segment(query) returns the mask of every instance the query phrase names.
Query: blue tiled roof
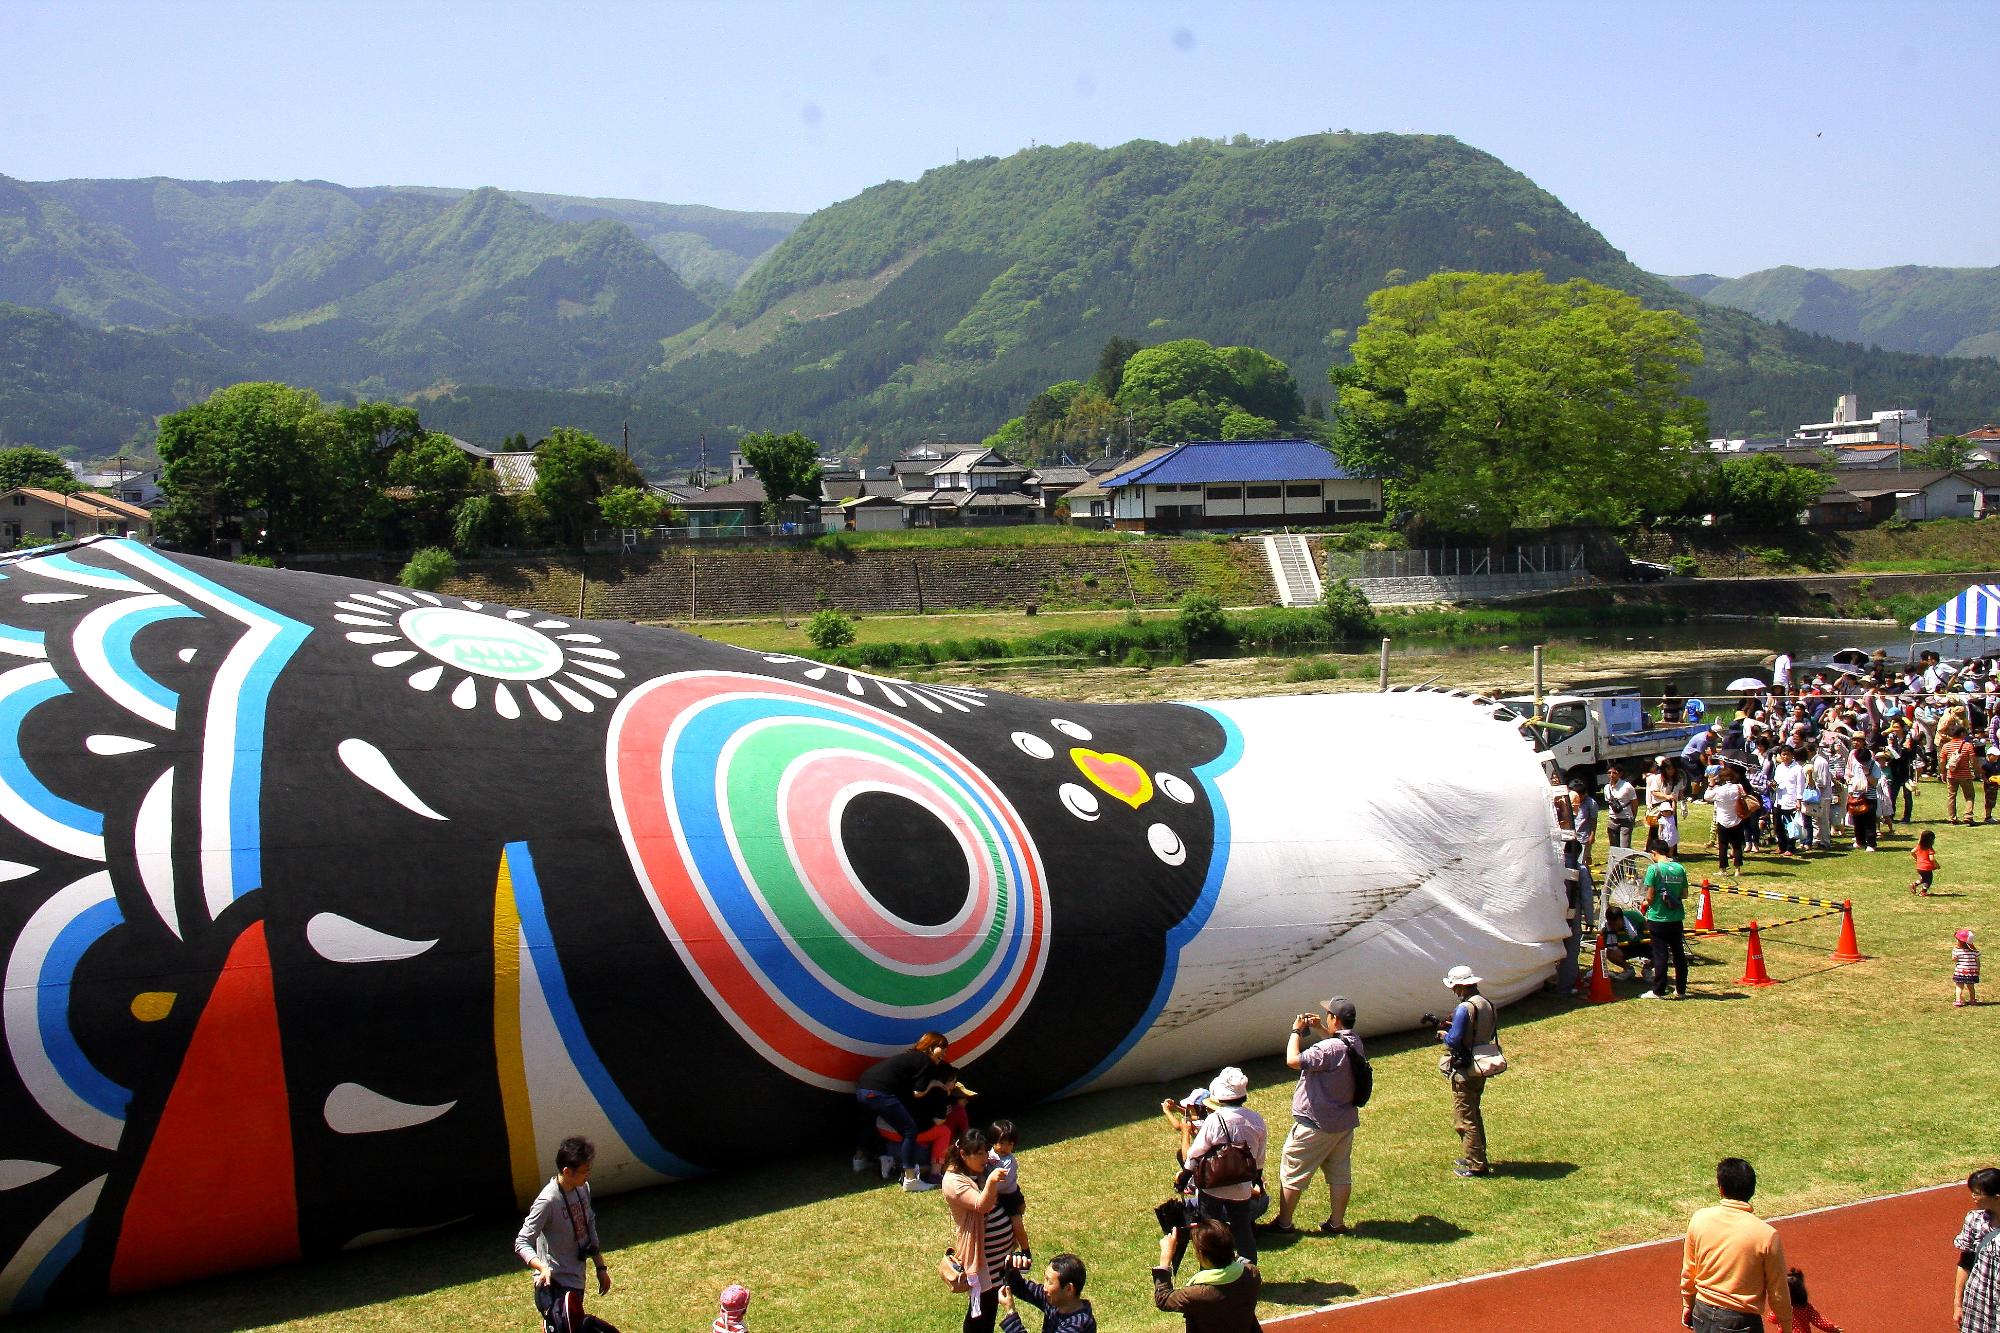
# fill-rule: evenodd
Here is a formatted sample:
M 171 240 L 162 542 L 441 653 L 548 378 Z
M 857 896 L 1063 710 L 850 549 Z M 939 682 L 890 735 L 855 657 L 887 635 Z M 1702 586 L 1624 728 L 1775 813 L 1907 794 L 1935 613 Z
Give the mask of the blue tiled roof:
M 1356 477 L 1342 468 L 1330 452 L 1311 441 L 1295 440 L 1193 442 L 1178 447 L 1154 461 L 1099 484 L 1106 490 L 1132 485 L 1333 480 L 1352 480 Z

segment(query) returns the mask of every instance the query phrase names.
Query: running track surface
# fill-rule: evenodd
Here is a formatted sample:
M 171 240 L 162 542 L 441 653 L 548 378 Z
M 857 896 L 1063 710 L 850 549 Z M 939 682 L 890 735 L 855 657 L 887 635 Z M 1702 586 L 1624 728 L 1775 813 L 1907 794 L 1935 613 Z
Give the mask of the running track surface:
M 1669 1333 L 1680 1328 L 1678 1282 L 1683 1243 L 1679 1237 L 1262 1322 L 1283 1333 L 1571 1333 L 1598 1327 Z M 1788 1264 L 1804 1271 L 1815 1308 L 1849 1333 L 1952 1333 L 1951 1294 L 1955 1256 L 1950 1244 L 1971 1204 L 1962 1182 L 1778 1219 Z M 1312 1242 L 1337 1263 L 1339 1241 Z

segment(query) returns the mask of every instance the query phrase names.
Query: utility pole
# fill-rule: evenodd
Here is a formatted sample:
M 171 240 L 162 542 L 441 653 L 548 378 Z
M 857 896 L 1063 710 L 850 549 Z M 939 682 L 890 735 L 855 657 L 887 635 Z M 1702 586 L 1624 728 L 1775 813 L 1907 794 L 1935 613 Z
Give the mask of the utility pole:
M 623 423 L 622 434 L 622 442 L 623 454 L 628 462 L 630 458 L 629 435 L 629 419 Z
M 706 450 L 706 436 L 704 431 L 699 434 L 699 446 L 698 485 L 705 490 L 708 483 L 708 468 Z

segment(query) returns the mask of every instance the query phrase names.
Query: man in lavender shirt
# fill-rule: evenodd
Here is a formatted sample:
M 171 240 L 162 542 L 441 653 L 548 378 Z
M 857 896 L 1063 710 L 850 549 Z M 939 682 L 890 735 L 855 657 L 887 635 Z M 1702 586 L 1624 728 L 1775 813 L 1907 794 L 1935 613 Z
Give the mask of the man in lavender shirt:
M 1292 1125 L 1282 1151 L 1280 1210 L 1266 1229 L 1278 1233 L 1296 1232 L 1292 1217 L 1302 1193 L 1316 1172 L 1324 1174 L 1330 1195 L 1329 1216 L 1317 1229 L 1324 1235 L 1350 1234 L 1345 1215 L 1352 1191 L 1351 1160 L 1352 1137 L 1360 1119 L 1354 1103 L 1354 1061 L 1367 1058 L 1359 1038 L 1352 1033 L 1357 1011 L 1350 1000 L 1336 995 L 1321 1002 L 1321 1013 L 1298 1015 L 1288 1037 L 1286 1063 L 1301 1074 L 1292 1101 Z

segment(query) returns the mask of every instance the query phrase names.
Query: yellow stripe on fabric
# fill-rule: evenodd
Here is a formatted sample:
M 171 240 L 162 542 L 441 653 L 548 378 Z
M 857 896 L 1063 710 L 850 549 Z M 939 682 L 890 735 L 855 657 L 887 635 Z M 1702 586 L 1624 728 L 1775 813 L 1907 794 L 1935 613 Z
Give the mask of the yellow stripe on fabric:
M 532 1106 L 528 1089 L 522 1040 L 521 1005 L 521 970 L 524 952 L 519 916 L 508 862 L 504 852 L 499 863 L 494 904 L 494 1035 L 497 1071 L 509 1149 L 511 1171 L 519 1207 L 526 1207 L 540 1190 L 541 1180 L 536 1159 Z

